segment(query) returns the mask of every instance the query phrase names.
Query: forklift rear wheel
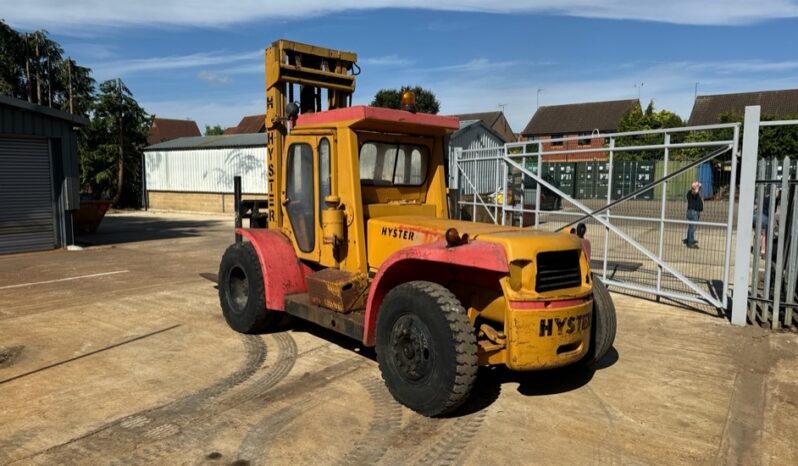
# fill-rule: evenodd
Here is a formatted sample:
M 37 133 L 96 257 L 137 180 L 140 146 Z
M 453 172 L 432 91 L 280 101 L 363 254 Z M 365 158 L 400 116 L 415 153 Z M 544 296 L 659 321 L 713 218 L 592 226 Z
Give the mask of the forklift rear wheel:
M 390 291 L 381 305 L 377 319 L 376 348 L 377 358 L 382 375 L 387 387 L 396 400 L 424 416 L 437 416 L 455 410 L 469 397 L 477 374 L 477 345 L 475 333 L 461 304 L 449 290 L 439 284 L 423 281 L 415 281 L 403 284 Z
M 224 254 L 220 265 L 218 289 L 220 301 L 224 316 L 229 326 L 238 332 L 248 334 L 261 333 L 273 328 L 279 323 L 282 314 L 266 309 L 264 283 L 259 260 L 256 252 L 250 243 L 237 243 L 228 247 Z
M 613 345 L 616 333 L 616 314 L 614 304 L 605 284 L 598 278 L 592 275 L 593 291 L 593 306 L 590 347 L 584 358 L 580 361 L 580 365 L 587 367 L 593 366 L 605 356 Z

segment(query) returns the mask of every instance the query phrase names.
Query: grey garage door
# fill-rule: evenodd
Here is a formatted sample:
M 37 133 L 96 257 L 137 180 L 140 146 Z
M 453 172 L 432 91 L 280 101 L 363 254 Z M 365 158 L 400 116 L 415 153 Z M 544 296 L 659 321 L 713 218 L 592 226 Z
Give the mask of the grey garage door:
M 0 136 L 0 254 L 51 249 L 55 247 L 55 234 L 49 146 L 47 139 L 17 138 Z

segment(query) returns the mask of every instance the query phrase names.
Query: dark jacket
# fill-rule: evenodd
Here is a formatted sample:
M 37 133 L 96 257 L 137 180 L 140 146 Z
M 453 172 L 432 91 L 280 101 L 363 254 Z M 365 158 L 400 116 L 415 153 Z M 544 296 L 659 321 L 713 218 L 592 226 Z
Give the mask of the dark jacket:
M 690 191 L 688 191 L 686 196 L 687 198 L 687 206 L 688 210 L 692 210 L 700 212 L 703 211 L 703 201 L 700 195 L 700 192 L 694 194 L 691 189 Z

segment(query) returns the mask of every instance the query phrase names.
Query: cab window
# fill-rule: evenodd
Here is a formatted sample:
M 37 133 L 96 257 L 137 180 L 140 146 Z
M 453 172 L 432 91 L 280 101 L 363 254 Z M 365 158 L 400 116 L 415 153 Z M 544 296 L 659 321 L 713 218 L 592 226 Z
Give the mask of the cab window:
M 360 173 L 361 183 L 365 185 L 386 186 L 419 186 L 423 184 L 426 176 L 428 159 L 428 151 L 426 147 L 417 145 L 374 142 L 366 142 L 360 147 Z
M 322 138 L 318 146 L 319 187 L 318 206 L 319 214 L 319 218 L 321 218 L 321 212 L 326 208 L 324 201 L 325 197 L 331 194 L 331 171 L 330 167 L 331 163 L 330 150 L 330 144 L 327 138 Z
M 309 144 L 299 143 L 290 146 L 286 163 L 286 209 L 299 249 L 305 253 L 313 250 L 315 243 L 314 203 L 313 156 L 313 150 Z

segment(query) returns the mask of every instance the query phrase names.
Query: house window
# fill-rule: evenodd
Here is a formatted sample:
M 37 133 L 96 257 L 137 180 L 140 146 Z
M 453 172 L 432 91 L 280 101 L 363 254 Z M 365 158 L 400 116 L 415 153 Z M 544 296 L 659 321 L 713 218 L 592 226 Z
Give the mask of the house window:
M 578 145 L 581 146 L 590 146 L 592 141 L 591 137 L 591 133 L 583 132 L 584 133 L 579 133 Z
M 559 139 L 563 138 L 563 134 L 561 133 L 555 133 L 557 134 L 552 134 L 550 135 L 550 139 Z M 551 141 L 550 144 L 552 146 L 561 146 L 563 145 L 563 141 L 559 140 L 560 141 Z

